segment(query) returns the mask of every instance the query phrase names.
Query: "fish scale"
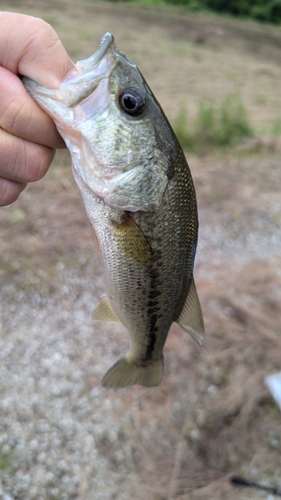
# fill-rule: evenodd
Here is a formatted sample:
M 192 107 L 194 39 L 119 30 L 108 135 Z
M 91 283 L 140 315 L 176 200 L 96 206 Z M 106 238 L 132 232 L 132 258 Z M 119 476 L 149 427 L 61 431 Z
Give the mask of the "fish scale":
M 197 241 L 198 225 L 196 197 L 191 174 L 181 147 L 160 106 L 137 67 L 116 48 L 111 34 L 106 33 L 96 54 L 86 60 L 77 63 L 78 75 L 62 83 L 60 90 L 47 89 L 28 79 L 24 79 L 25 86 L 37 102 L 54 120 L 72 155 L 74 177 L 80 190 L 88 217 L 92 225 L 104 269 L 106 295 L 93 311 L 93 319 L 100 321 L 119 321 L 128 329 L 131 341 L 130 351 L 112 366 L 104 376 L 102 382 L 104 386 L 117 387 L 138 384 L 148 387 L 158 385 L 163 377 L 163 349 L 171 324 L 175 321 L 201 345 L 204 337 L 204 327 L 202 313 L 193 278 L 193 270 Z

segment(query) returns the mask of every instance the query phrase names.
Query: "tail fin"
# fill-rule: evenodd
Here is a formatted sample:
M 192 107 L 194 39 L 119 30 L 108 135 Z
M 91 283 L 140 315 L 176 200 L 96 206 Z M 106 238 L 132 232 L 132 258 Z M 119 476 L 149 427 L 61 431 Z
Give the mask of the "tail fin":
M 107 371 L 102 380 L 102 385 L 106 387 L 111 387 L 120 388 L 136 384 L 141 385 L 146 387 L 150 387 L 159 385 L 162 379 L 164 370 L 164 365 L 163 356 L 152 364 L 145 366 L 139 366 L 127 360 L 126 356 L 121 358 Z

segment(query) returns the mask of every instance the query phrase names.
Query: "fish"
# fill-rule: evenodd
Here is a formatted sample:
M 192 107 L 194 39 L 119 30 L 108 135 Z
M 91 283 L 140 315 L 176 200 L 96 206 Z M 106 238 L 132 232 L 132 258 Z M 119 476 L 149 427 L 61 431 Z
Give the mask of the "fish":
M 71 154 L 74 177 L 81 193 L 87 215 L 91 224 L 99 253 L 103 264 L 106 294 L 93 311 L 92 318 L 98 321 L 121 323 L 128 329 L 131 342 L 129 351 L 112 365 L 102 379 L 102 386 L 118 388 L 136 384 L 146 387 L 153 387 L 160 384 L 164 371 L 163 348 L 171 326 L 174 321 L 199 344 L 203 345 L 204 333 L 204 322 L 193 275 L 194 263 L 198 237 L 198 219 L 196 195 L 190 170 L 183 151 L 175 134 L 161 107 L 137 66 L 118 50 L 112 33 L 105 33 L 98 49 L 90 58 L 76 62 L 75 71 L 66 76 L 59 89 L 49 89 L 24 76 L 23 82 L 27 90 L 35 100 L 53 119 Z

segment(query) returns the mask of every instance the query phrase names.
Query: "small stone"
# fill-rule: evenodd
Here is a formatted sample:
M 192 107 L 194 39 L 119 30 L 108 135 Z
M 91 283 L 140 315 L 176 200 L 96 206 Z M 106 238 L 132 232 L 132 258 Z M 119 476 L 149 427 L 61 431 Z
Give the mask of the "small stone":
M 3 455 L 7 456 L 8 455 L 11 453 L 11 448 L 8 444 L 4 444 L 1 449 Z
M 189 434 L 189 436 L 192 441 L 196 441 L 200 440 L 201 436 L 201 434 L 199 430 L 195 428 L 193 430 L 192 428 Z
M 65 268 L 65 264 L 63 262 L 59 261 L 56 265 L 56 269 L 59 271 L 64 270 Z
M 209 393 L 212 396 L 214 396 L 218 394 L 219 390 L 217 386 L 213 384 L 211 385 L 207 388 L 208 395 Z

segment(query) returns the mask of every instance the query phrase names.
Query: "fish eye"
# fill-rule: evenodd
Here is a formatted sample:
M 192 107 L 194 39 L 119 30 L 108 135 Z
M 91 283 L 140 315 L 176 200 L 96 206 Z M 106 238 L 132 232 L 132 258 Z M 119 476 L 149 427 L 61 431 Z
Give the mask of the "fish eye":
M 122 110 L 127 114 L 131 116 L 139 116 L 143 113 L 146 104 L 146 100 L 144 96 L 139 93 L 136 89 L 132 88 L 126 88 L 119 96 L 119 103 Z

